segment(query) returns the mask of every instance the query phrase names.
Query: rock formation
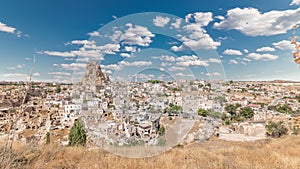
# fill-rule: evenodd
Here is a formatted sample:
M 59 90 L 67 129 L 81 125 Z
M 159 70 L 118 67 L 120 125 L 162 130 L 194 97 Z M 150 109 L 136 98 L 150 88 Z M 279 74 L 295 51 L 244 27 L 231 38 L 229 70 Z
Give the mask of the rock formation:
M 110 82 L 109 77 L 101 71 L 101 68 L 99 63 L 95 61 L 93 62 L 91 62 L 87 63 L 85 72 L 84 76 L 81 81 L 83 85 L 91 85 L 100 86 L 106 84 Z

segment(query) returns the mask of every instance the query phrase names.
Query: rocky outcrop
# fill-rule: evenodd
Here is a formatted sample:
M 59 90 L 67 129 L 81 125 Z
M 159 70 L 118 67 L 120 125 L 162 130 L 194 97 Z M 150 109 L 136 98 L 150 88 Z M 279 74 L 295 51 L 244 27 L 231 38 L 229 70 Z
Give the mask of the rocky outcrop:
M 100 86 L 109 83 L 109 81 L 110 81 L 108 76 L 102 72 L 100 65 L 98 62 L 94 61 L 95 62 L 91 62 L 87 63 L 86 68 L 86 70 L 84 76 L 81 81 L 82 84 L 85 85 L 91 85 Z

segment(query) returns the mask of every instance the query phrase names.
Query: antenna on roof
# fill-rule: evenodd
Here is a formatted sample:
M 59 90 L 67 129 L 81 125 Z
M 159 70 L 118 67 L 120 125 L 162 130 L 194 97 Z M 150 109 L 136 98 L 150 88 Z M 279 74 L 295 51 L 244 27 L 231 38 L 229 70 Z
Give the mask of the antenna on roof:
M 33 63 L 31 67 L 29 81 L 29 83 L 31 83 L 34 69 L 36 60 L 36 49 L 34 49 Z

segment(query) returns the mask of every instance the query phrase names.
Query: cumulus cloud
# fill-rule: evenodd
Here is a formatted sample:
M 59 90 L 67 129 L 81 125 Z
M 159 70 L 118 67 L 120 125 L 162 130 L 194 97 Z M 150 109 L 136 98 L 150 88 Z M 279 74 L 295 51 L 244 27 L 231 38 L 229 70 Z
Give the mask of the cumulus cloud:
M 214 15 L 210 12 L 197 12 L 195 13 L 186 15 L 185 20 L 188 23 L 195 23 L 199 26 L 201 27 L 206 26 L 212 21 L 213 21 L 212 15 Z
M 176 58 L 177 63 L 176 61 L 176 63 L 177 65 L 186 67 L 189 66 L 209 66 L 209 64 L 205 61 L 201 60 L 196 56 L 195 55 L 189 56 L 186 55 Z
M 142 66 L 147 66 L 152 65 L 152 62 L 150 61 L 139 61 L 129 62 L 125 61 L 121 61 L 120 60 L 119 65 L 124 66 L 139 66 L 137 67 Z
M 249 53 L 249 50 L 245 49 L 244 50 L 245 53 Z
M 221 63 L 221 60 L 216 58 L 210 58 L 206 61 L 208 62 L 213 63 Z
M 201 49 L 215 49 L 222 44 L 219 42 L 215 42 L 211 37 L 203 28 L 203 27 L 208 25 L 213 19 L 212 17 L 212 13 L 210 12 L 202 13 L 204 12 L 198 12 L 196 13 L 186 15 L 185 20 L 188 24 L 184 26 L 183 27 L 184 32 L 185 31 L 187 35 L 185 36 L 181 36 L 180 39 L 183 43 L 179 46 L 173 46 L 172 45 L 171 50 L 176 52 L 189 49 L 190 48 L 194 50 Z
M 67 44 L 69 44 L 84 45 L 92 45 L 97 43 L 95 41 L 83 40 L 72 40 L 72 41 Z
M 226 49 L 223 53 L 223 54 L 228 55 L 243 55 L 241 51 L 232 49 Z
M 161 57 L 160 55 L 160 60 L 164 61 L 173 62 L 175 61 L 175 57 L 166 55 L 162 55 Z
M 231 64 L 237 64 L 239 63 L 235 60 L 233 59 L 228 62 Z
M 136 25 L 132 25 L 131 23 L 127 23 L 126 26 L 129 28 L 123 32 L 119 30 L 115 30 L 114 34 L 111 36 L 109 37 L 115 42 L 120 42 L 123 44 L 131 45 L 148 46 L 152 43 L 152 37 L 155 37 L 155 35 L 150 32 L 147 27 L 140 26 Z
M 40 75 L 40 73 L 36 72 L 32 74 L 32 76 L 37 77 L 41 76 Z
M 171 23 L 171 26 L 177 29 L 179 29 L 181 24 L 182 20 L 181 18 L 177 18 L 176 20 L 175 18 L 175 22 Z
M 279 57 L 278 56 L 269 54 L 261 54 L 255 53 L 251 53 L 247 55 L 247 58 L 253 60 L 259 60 L 264 61 L 275 60 Z
M 294 50 L 294 46 L 292 45 L 290 41 L 286 40 L 284 40 L 277 42 L 273 43 L 273 46 L 278 49 L 283 50 Z
M 134 53 L 138 50 L 137 49 L 136 47 L 129 46 L 125 46 L 124 48 L 126 52 L 130 52 Z
M 158 27 L 163 27 L 169 23 L 170 19 L 169 17 L 157 16 L 153 19 L 153 24 Z
M 217 72 L 212 72 L 214 73 L 207 73 L 206 76 L 222 76 L 221 73 Z
M 131 57 L 131 55 L 127 53 L 121 53 L 120 56 L 125 57 Z
M 187 69 L 185 67 L 173 66 L 167 69 L 170 71 L 182 71 Z
M 262 47 L 255 50 L 258 52 L 270 52 L 275 51 L 275 49 L 271 47 Z
M 300 5 L 300 0 L 292 0 L 291 5 L 290 3 L 291 7 L 293 5 Z
M 1 22 L 0 23 L 0 31 L 10 33 L 14 34 L 13 33 L 15 32 L 16 28 L 9 26 L 8 26 L 5 24 Z
M 44 51 L 41 53 L 48 55 L 54 56 L 65 57 L 75 57 L 75 55 L 73 53 L 69 52 L 65 52 L 51 51 Z
M 50 72 L 47 74 L 51 75 L 64 76 L 71 76 L 71 74 L 67 72 Z
M 28 74 L 20 73 L 6 73 L 8 74 L 3 74 L 3 77 L 10 78 L 26 78 L 30 76 Z
M 300 23 L 300 17 L 298 17 L 300 14 L 300 8 L 293 10 L 276 11 L 276 10 L 264 13 L 261 13 L 258 9 L 252 8 L 235 8 L 227 11 L 226 19 L 219 22 L 214 23 L 214 28 L 218 29 L 231 30 L 237 30 L 244 34 L 248 36 L 268 36 L 273 35 L 282 34 L 287 32 L 287 30 L 291 29 L 294 24 Z
M 115 52 L 119 52 L 120 46 L 119 44 L 106 44 L 102 46 L 96 46 L 93 42 L 87 41 L 75 41 L 74 44 L 83 44 L 85 45 L 77 50 L 65 52 L 51 51 L 44 51 L 40 53 L 52 56 L 67 57 L 73 57 L 77 56 L 84 57 L 89 57 L 93 59 L 99 60 L 103 60 L 104 55 L 107 54 L 115 54 Z
M 85 68 L 86 66 L 86 64 L 80 63 L 73 63 L 69 64 L 62 64 L 60 65 L 63 69 L 68 70 L 80 70 Z
M 121 70 L 121 69 L 120 65 L 115 64 L 111 64 L 109 65 L 101 65 L 101 68 L 106 69 L 117 70 Z
M 94 31 L 87 34 L 88 35 L 92 37 L 99 37 L 100 35 L 101 34 L 97 31 Z

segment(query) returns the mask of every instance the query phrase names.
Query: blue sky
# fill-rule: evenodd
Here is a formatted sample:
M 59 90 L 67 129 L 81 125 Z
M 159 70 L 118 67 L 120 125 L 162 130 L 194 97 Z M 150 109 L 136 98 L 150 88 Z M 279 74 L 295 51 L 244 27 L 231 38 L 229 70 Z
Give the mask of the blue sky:
M 300 0 L 272 0 L 271 4 L 269 0 L 225 0 L 197 1 L 193 0 L 139 1 L 132 0 L 126 1 L 117 0 L 103 1 L 41 1 L 21 1 L 12 0 L 0 2 L 0 56 L 2 60 L 0 64 L 0 80 L 12 81 L 26 80 L 31 71 L 35 81 L 48 81 L 71 82 L 80 79 L 86 62 L 93 60 L 99 61 L 104 72 L 108 73 L 114 80 L 130 80 L 134 78 L 145 79 L 191 79 L 195 78 L 208 79 L 245 80 L 268 80 L 279 79 L 300 81 L 300 71 L 292 56 L 293 47 L 289 42 L 292 32 L 292 26 L 300 23 Z M 33 58 L 35 54 L 35 64 Z

